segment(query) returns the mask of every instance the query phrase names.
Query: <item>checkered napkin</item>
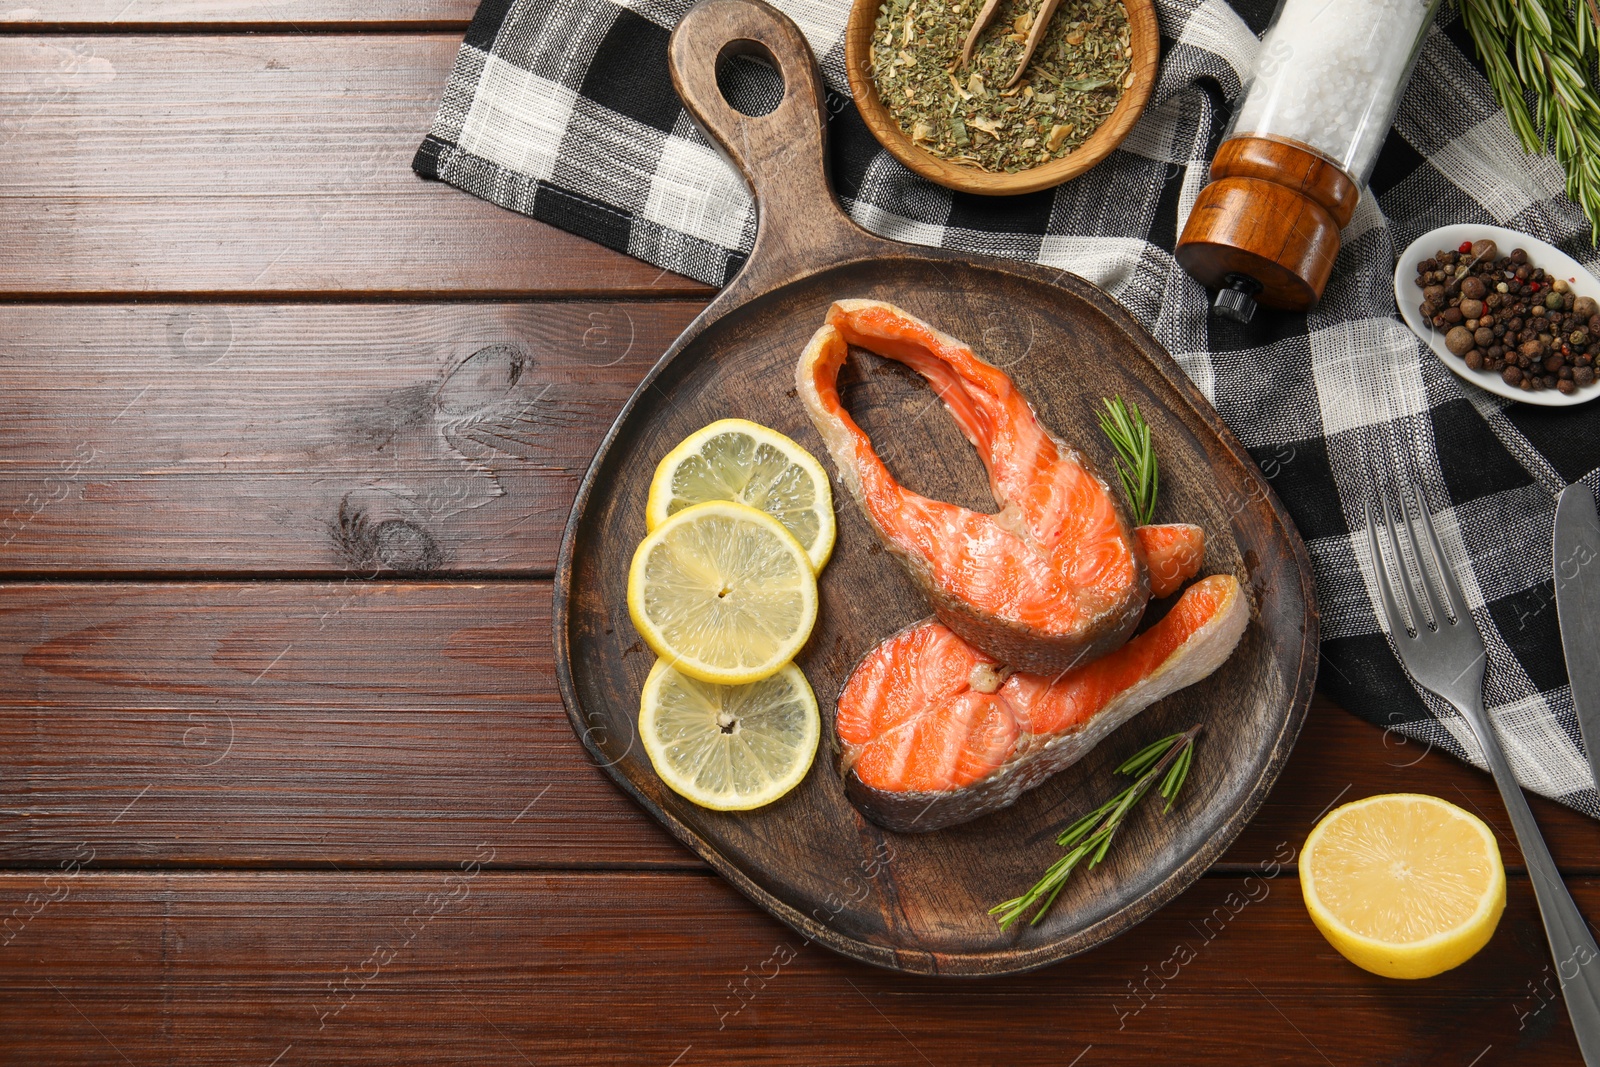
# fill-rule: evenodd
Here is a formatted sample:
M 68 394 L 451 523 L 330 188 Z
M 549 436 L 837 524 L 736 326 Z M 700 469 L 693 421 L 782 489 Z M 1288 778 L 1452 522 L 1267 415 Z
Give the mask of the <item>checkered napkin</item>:
M 1483 766 L 1470 730 L 1450 709 L 1410 684 L 1377 621 L 1377 588 L 1362 534 L 1368 464 L 1418 479 L 1490 648 L 1486 699 L 1518 778 L 1539 792 L 1600 818 L 1566 677 L 1553 602 L 1551 543 L 1554 497 L 1570 480 L 1596 485 L 1600 454 L 1600 411 L 1518 405 L 1461 384 L 1396 319 L 1390 279 L 1396 253 L 1422 232 L 1446 223 L 1491 222 L 1539 235 L 1592 267 L 1597 263 L 1580 213 L 1563 198 L 1561 169 L 1548 157 L 1524 157 L 1495 104 L 1458 20 L 1447 10 L 1427 38 L 1414 79 L 1354 218 L 1322 303 L 1306 317 L 1264 312 L 1248 328 L 1208 317 L 1207 293 L 1175 265 L 1171 252 L 1255 52 L 1270 9 L 1265 0 L 1158 0 L 1164 61 L 1158 86 L 1144 117 L 1118 151 L 1084 176 L 1055 190 L 1006 199 L 958 195 L 919 180 L 878 147 L 849 101 L 842 38 L 849 0 L 775 0 L 809 38 L 828 84 L 833 177 L 843 205 L 860 225 L 892 239 L 1028 260 L 1073 271 L 1112 293 L 1169 350 L 1258 461 L 1305 538 L 1317 576 L 1323 633 L 1321 681 L 1343 706 L 1380 726 L 1393 763 L 1405 764 L 1432 745 Z M 452 70 L 435 123 L 414 160 L 415 171 L 663 267 L 717 285 L 734 276 L 752 246 L 756 218 L 745 186 L 687 119 L 669 83 L 666 39 L 691 0 L 483 0 Z M 748 113 L 782 90 L 774 72 L 749 64 L 729 71 L 725 92 Z

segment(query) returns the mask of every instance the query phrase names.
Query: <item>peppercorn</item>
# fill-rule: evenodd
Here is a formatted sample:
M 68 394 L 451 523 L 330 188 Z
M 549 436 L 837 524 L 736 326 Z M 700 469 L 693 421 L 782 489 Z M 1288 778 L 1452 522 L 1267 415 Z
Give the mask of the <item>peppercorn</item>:
M 1517 249 L 1502 257 L 1491 240 L 1464 242 L 1454 250 L 1440 249 L 1434 256 L 1417 262 L 1415 283 L 1423 290 L 1419 313 L 1443 334 L 1446 349 L 1473 370 L 1497 373 L 1509 384 L 1530 391 L 1558 388 L 1568 392 L 1600 380 L 1600 301 L 1572 293 L 1572 284 L 1531 263 L 1525 250 Z

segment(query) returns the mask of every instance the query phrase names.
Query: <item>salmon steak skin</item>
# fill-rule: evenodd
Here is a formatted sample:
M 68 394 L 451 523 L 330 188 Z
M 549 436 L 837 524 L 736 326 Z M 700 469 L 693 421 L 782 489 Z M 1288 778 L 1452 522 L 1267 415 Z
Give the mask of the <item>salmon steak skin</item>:
M 1024 793 L 1077 761 L 1117 728 L 1153 703 L 1210 675 L 1228 659 L 1245 633 L 1251 615 L 1247 599 L 1236 578 L 1226 574 L 1207 577 L 1188 587 L 1163 618 L 1112 653 L 1056 676 L 1011 672 L 937 620 L 917 622 L 886 639 L 858 662 L 839 694 L 835 721 L 839 767 L 849 800 L 871 821 L 898 832 L 927 832 L 962 823 L 1013 804 Z
M 1135 629 L 1152 591 L 1143 548 L 1124 502 L 1093 469 L 1088 459 L 1043 426 L 1031 404 L 1003 371 L 978 357 L 970 347 L 893 305 L 873 300 L 840 300 L 830 307 L 824 324 L 805 347 L 796 367 L 797 393 L 834 462 L 840 479 L 861 507 L 874 531 L 930 602 L 939 622 L 987 655 L 1017 670 L 1052 674 L 1092 660 L 1121 646 Z M 922 496 L 900 485 L 841 401 L 837 378 L 852 345 L 906 365 L 926 379 L 983 461 L 998 511 L 991 515 Z

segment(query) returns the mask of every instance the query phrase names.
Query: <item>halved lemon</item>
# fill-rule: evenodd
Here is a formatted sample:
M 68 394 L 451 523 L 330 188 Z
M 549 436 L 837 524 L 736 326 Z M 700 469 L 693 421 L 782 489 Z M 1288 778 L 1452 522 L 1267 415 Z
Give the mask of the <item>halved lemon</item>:
M 1421 794 L 1386 794 L 1348 803 L 1323 818 L 1309 835 L 1298 862 L 1304 900 L 1315 925 L 1334 948 L 1362 969 L 1391 978 L 1426 978 L 1458 966 L 1478 952 L 1492 936 L 1506 903 L 1506 880 L 1494 833 L 1479 818 L 1444 800 Z
M 650 487 L 646 505 L 646 528 L 652 531 L 682 509 L 717 499 L 742 503 L 768 513 L 784 525 L 806 551 L 814 569 L 820 571 L 832 552 L 836 531 L 830 484 L 819 462 L 796 442 L 775 430 L 747 420 L 730 418 L 716 421 L 688 436 L 659 462 Z
M 656 655 L 686 674 L 701 681 L 730 685 L 754 682 L 774 674 L 793 658 L 809 637 L 817 615 L 817 582 L 806 552 L 778 520 L 745 504 L 707 501 L 674 514 L 641 542 L 632 560 L 627 592 L 629 612 L 638 631 Z
M 801 783 L 813 761 L 820 735 L 820 718 L 815 697 L 801 670 L 789 663 L 767 679 L 743 685 L 719 685 L 698 681 L 658 660 L 644 684 L 639 721 L 640 735 L 652 765 L 667 786 L 700 806 L 718 810 L 746 810 L 770 804 Z

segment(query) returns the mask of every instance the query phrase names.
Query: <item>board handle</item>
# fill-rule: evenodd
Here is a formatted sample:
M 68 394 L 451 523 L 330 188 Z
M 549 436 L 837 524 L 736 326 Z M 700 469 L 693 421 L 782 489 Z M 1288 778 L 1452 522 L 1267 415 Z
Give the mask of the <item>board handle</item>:
M 669 39 L 671 80 L 691 117 L 747 178 L 757 204 L 758 232 L 749 262 L 738 278 L 739 288 L 767 287 L 825 261 L 832 261 L 855 245 L 866 247 L 872 239 L 847 218 L 832 195 L 827 168 L 825 95 L 820 73 L 808 42 L 793 20 L 761 0 L 703 0 L 683 16 Z M 760 58 L 775 67 L 784 82 L 783 98 L 774 110 L 760 117 L 743 114 L 730 105 L 717 84 L 717 66 L 727 57 L 744 54 Z

